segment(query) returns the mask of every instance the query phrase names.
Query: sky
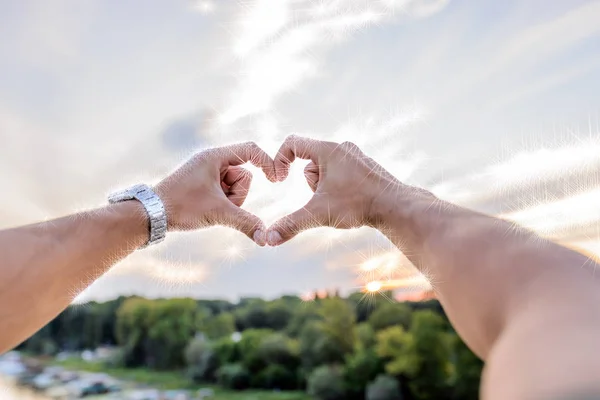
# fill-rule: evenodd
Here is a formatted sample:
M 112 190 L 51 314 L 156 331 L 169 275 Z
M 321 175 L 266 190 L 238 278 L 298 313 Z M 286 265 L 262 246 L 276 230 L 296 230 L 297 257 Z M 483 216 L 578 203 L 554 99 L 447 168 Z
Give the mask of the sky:
M 0 0 L 0 228 L 6 228 L 47 220 L 105 204 L 108 192 L 140 182 L 156 183 L 195 151 L 252 139 L 273 156 L 283 139 L 291 133 L 322 139 L 354 142 L 402 181 L 431 190 L 441 198 L 526 225 L 545 236 L 596 253 L 600 252 L 600 29 L 600 1 L 564 0 L 551 1 L 365 0 L 144 0 L 107 1 L 93 0 Z M 427 287 L 426 277 L 418 276 L 405 258 L 379 233 L 369 228 L 347 231 L 317 228 L 278 248 L 260 248 L 236 231 L 218 227 L 192 233 L 170 234 L 164 244 L 132 254 L 84 292 L 77 301 L 136 294 L 152 297 L 186 296 L 235 299 L 244 296 L 272 297 L 326 289 L 357 290 L 374 281 L 401 287 Z M 271 185 L 258 170 L 245 207 L 269 223 L 303 205 L 312 194 L 302 175 L 303 162 L 295 162 L 288 181 Z

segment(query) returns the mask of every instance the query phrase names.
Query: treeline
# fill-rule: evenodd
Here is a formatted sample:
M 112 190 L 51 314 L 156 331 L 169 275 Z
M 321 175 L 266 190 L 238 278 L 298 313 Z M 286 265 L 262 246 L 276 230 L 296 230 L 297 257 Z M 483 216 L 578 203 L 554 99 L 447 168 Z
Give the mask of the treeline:
M 246 298 L 235 304 L 226 301 L 182 299 L 150 300 L 138 297 L 120 298 L 109 302 L 72 306 L 21 346 L 25 350 L 39 354 L 53 355 L 60 351 L 76 351 L 108 345 L 119 346 L 119 353 L 110 361 L 114 366 L 145 367 L 160 370 L 184 370 L 196 382 L 216 383 L 232 389 L 259 388 L 285 390 L 307 390 L 315 399 L 327 400 L 350 399 L 384 400 L 401 399 L 477 399 L 482 363 L 464 344 L 454 331 L 437 301 L 406 303 L 391 302 L 389 293 L 366 298 L 363 293 L 355 293 L 344 299 L 337 295 L 309 302 L 290 295 L 269 302 L 258 298 Z

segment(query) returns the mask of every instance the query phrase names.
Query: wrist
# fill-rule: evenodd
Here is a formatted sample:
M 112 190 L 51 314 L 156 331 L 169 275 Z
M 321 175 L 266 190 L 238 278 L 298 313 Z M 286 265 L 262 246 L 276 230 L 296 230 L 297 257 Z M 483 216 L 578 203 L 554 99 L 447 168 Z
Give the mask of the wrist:
M 372 200 L 368 218 L 369 225 L 383 232 L 392 229 L 396 230 L 400 229 L 404 231 L 408 230 L 413 231 L 418 223 L 418 216 L 423 216 L 427 210 L 431 208 L 431 204 L 436 200 L 435 196 L 426 190 L 398 183 L 399 186 L 388 186 L 388 188 L 382 191 Z M 394 232 L 397 234 L 402 234 L 402 232 Z
M 152 188 L 161 200 L 163 204 L 166 216 L 167 222 L 167 230 L 172 231 L 177 230 L 177 226 L 178 216 L 180 212 L 180 208 L 177 203 L 172 200 L 171 196 L 169 196 L 167 187 L 162 182 Z
M 109 205 L 108 208 L 109 214 L 112 222 L 111 231 L 118 230 L 124 231 L 127 238 L 127 244 L 134 248 L 139 248 L 148 242 L 150 231 L 149 225 L 150 223 L 148 215 L 142 204 L 136 201 L 126 201 Z

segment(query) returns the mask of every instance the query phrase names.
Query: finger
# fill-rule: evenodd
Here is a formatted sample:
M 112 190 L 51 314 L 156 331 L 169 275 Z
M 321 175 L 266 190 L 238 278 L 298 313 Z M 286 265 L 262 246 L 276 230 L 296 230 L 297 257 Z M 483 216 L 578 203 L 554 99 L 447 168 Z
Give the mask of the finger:
M 329 147 L 332 143 L 323 141 L 316 140 L 293 135 L 286 138 L 279 150 L 274 160 L 274 166 L 278 181 L 284 181 L 289 172 L 289 167 L 294 160 L 298 158 L 310 160 L 317 165 L 320 155 L 324 153 L 324 149 Z
M 231 202 L 228 201 L 223 207 L 223 211 L 220 218 L 217 222 L 222 225 L 231 227 L 243 233 L 260 246 L 266 246 L 266 228 L 262 220 L 253 214 L 236 206 Z
M 312 161 L 308 164 L 307 164 L 304 170 L 304 174 L 307 181 L 310 187 L 313 192 L 316 192 L 319 180 L 319 169 L 317 165 L 313 162 Z
M 230 187 L 239 177 L 239 167 L 228 167 L 222 174 L 220 185 L 225 195 L 228 195 Z
M 230 167 L 224 178 L 224 182 L 229 186 L 227 192 L 225 193 L 228 199 L 235 205 L 239 207 L 242 206 L 247 196 L 252 180 L 252 173 L 244 168 L 238 167 Z
M 239 166 L 230 166 L 226 171 L 222 179 L 226 186 L 231 186 L 240 179 L 246 174 L 251 172 L 246 169 Z
M 279 220 L 267 229 L 267 243 L 271 246 L 278 246 L 288 241 L 303 231 L 324 225 L 323 216 L 317 212 L 311 200 L 306 206 Z
M 227 167 L 221 174 L 221 180 L 220 185 L 224 194 L 227 196 L 230 191 L 230 187 L 236 180 L 240 179 L 241 171 L 239 170 L 243 167 Z
M 222 148 L 224 161 L 225 161 L 231 166 L 238 166 L 249 162 L 255 166 L 262 169 L 265 174 L 270 181 L 275 182 L 276 178 L 273 161 L 271 157 L 254 142 L 246 142 L 227 146 Z

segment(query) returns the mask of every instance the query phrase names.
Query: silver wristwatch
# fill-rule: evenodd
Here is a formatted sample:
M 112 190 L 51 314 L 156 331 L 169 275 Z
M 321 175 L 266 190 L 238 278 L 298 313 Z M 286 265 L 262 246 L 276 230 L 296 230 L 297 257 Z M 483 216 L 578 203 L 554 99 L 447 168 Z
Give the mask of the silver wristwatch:
M 116 192 L 109 195 L 108 201 L 112 204 L 124 201 L 133 200 L 137 200 L 142 203 L 149 217 L 149 241 L 142 247 L 147 247 L 162 242 L 165 238 L 167 230 L 167 217 L 163 202 L 155 192 L 148 186 L 144 184 L 139 184 L 125 190 Z

